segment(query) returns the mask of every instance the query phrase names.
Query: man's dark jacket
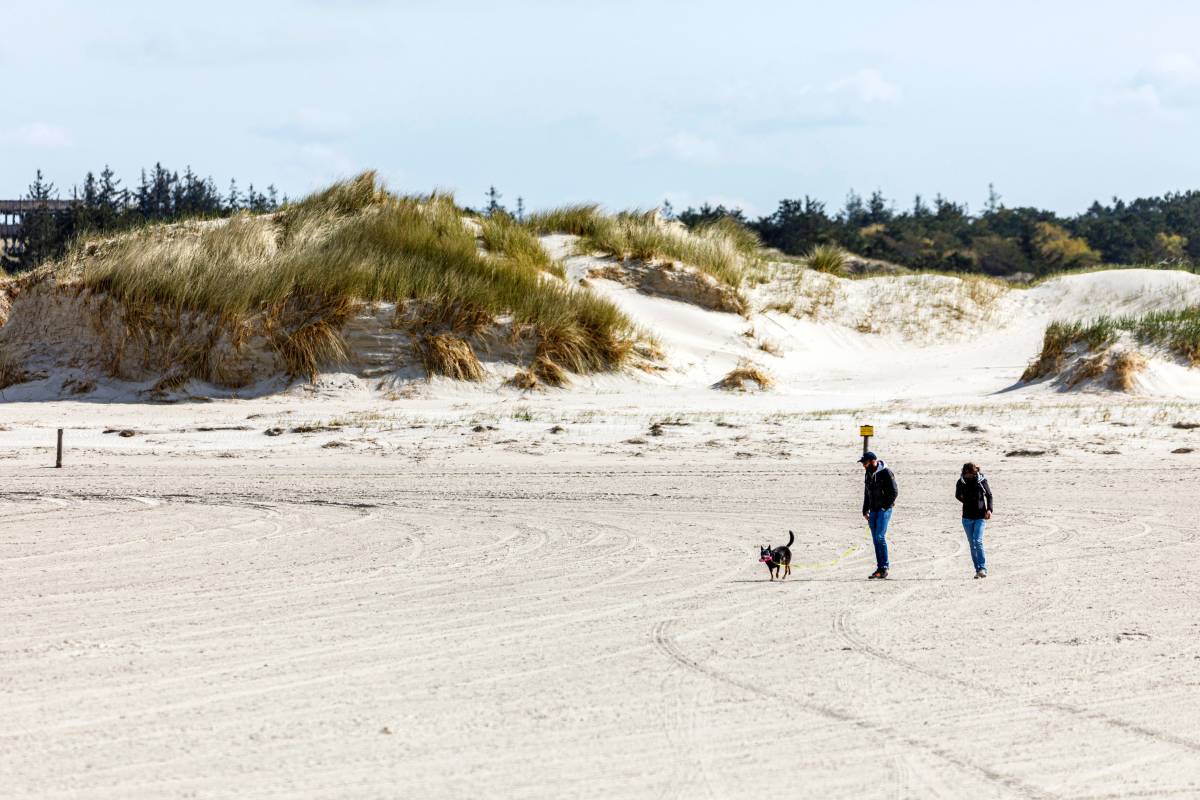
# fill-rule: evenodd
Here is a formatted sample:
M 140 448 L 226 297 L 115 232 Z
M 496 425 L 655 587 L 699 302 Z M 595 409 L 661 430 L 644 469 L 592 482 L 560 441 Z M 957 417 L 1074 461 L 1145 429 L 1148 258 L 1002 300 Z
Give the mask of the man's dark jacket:
M 955 496 L 963 505 L 962 518 L 969 520 L 985 519 L 985 512 L 993 511 L 993 502 L 992 493 L 986 478 L 981 474 L 969 479 L 965 478 L 960 478 L 956 485 Z
M 875 469 L 866 471 L 864 492 L 863 513 L 866 514 L 871 511 L 879 511 L 892 508 L 898 496 L 898 487 L 896 479 L 893 473 L 883 461 L 879 461 Z

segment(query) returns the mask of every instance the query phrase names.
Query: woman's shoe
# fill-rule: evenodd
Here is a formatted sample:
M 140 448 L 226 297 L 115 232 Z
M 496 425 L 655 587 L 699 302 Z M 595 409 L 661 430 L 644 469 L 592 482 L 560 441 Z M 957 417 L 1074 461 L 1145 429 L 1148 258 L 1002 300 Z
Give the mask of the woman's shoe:
M 975 579 L 987 578 L 987 573 L 985 569 L 981 569 L 976 571 L 975 575 Z

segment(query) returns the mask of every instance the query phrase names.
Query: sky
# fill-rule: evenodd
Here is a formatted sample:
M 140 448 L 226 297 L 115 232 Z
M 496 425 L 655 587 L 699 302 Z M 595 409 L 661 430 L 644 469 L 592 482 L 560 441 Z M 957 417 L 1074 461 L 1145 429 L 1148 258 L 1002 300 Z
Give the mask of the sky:
M 1200 48 L 1200 4 L 1192 2 L 872 2 L 510 0 L 503 2 L 252 0 L 194 3 L 0 0 L 0 65 L 5 97 L 0 120 L 0 198 L 23 196 L 39 167 L 65 197 L 86 173 L 110 164 L 128 187 L 154 162 L 261 189 L 270 183 L 294 197 L 372 168 L 397 192 L 451 189 L 463 205 L 480 206 L 492 184 L 510 207 L 519 195 L 529 209 L 593 200 L 614 208 L 721 203 L 768 215 L 781 199 L 810 195 L 838 208 L 851 188 L 864 195 L 878 189 L 901 206 L 939 194 L 979 209 L 992 183 L 1006 205 L 1034 205 L 1070 215 L 1100 201 L 1200 188 Z

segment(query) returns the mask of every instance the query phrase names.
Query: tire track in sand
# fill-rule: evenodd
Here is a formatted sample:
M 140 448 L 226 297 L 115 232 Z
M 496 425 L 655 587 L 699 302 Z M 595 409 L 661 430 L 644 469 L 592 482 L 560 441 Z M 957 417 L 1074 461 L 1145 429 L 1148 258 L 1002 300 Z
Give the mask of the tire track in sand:
M 852 608 L 842 608 L 834 619 L 834 630 L 843 641 L 855 650 L 889 664 L 959 688 L 983 693 L 1011 704 L 1023 705 L 1045 711 L 1052 711 L 1106 725 L 1148 740 L 1156 744 L 1170 744 L 1193 753 L 1200 753 L 1200 743 L 1172 733 L 1157 730 L 1092 709 L 1079 707 L 1059 701 L 1024 698 L 994 686 L 966 679 L 931 667 L 927 667 L 897 655 L 873 644 L 852 625 Z M 1073 537 L 1071 526 L 1061 526 L 1049 520 L 1038 524 L 1050 535 L 1061 534 L 1051 545 L 1062 545 L 1070 542 Z M 900 602 L 919 590 L 914 587 L 894 598 L 894 602 Z M 955 554 L 934 558 L 931 565 L 952 558 Z M 1136 537 L 1145 535 L 1143 530 Z
M 881 742 L 896 741 L 910 748 L 933 756 L 950 765 L 1026 798 L 1044 798 L 1048 800 L 1054 796 L 1014 776 L 1006 775 L 955 753 L 935 743 L 907 734 L 896 728 L 858 716 L 839 708 L 796 696 L 788 701 L 791 705 L 832 722 L 848 725 L 878 738 Z M 652 636 L 655 645 L 668 657 L 684 668 L 712 680 L 741 690 L 772 702 L 777 702 L 779 697 L 751 683 L 705 665 L 693 658 L 681 649 L 670 632 L 675 619 L 668 619 L 655 624 Z

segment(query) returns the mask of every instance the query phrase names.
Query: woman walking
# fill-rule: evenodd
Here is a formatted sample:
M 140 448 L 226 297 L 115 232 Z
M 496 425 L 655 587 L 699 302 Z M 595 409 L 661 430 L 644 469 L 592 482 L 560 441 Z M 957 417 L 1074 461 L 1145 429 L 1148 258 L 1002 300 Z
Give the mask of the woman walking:
M 962 466 L 961 476 L 956 485 L 955 496 L 962 504 L 962 521 L 969 543 L 976 579 L 987 578 L 986 562 L 982 540 L 985 521 L 992 517 L 993 507 L 993 498 L 989 483 L 977 464 L 969 462 Z

